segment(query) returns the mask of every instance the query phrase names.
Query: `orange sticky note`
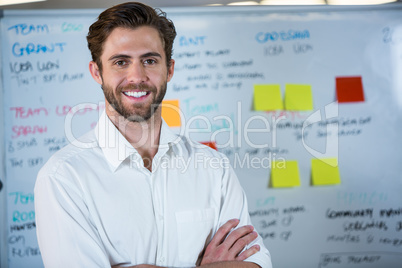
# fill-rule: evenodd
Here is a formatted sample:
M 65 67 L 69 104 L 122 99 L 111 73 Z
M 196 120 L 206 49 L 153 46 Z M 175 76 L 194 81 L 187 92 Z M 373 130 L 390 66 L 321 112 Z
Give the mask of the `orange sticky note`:
M 355 77 L 336 77 L 336 90 L 338 103 L 357 102 L 362 102 L 365 100 L 362 82 L 362 78 L 359 76 Z
M 291 187 L 300 186 L 300 181 L 298 163 L 297 161 L 287 161 L 283 160 L 285 161 L 272 161 L 271 173 L 272 187 L 275 188 Z
M 279 110 L 283 110 L 283 102 L 280 89 L 280 85 L 274 84 L 268 84 L 266 85 L 254 85 L 254 109 L 257 111 L 266 111 Z
M 323 159 L 312 159 L 312 184 L 316 186 L 319 185 L 325 185 L 340 184 L 341 180 L 338 166 L 338 162 L 337 158 L 325 158 Z
M 212 148 L 213 149 L 217 150 L 217 146 L 216 143 L 211 141 L 212 142 L 200 142 L 200 143 L 208 146 Z
M 179 100 L 163 100 L 161 106 L 162 104 L 162 118 L 164 119 L 168 126 L 173 127 L 180 127 L 181 125 L 180 108 L 179 104 Z
M 313 99 L 312 94 L 311 85 L 288 84 L 285 87 L 285 108 L 286 110 L 295 111 L 308 111 L 313 110 Z

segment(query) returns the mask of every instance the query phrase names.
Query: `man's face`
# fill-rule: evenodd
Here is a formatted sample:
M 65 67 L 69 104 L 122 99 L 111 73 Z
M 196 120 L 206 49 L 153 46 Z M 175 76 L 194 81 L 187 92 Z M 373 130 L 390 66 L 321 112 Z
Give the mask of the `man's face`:
M 119 114 L 130 121 L 139 122 L 150 119 L 155 112 L 157 116 L 160 116 L 160 110 L 159 105 L 162 101 L 166 92 L 167 82 L 169 82 L 173 75 L 174 63 L 173 59 L 169 69 L 166 64 L 166 57 L 161 39 L 157 30 L 148 26 L 143 26 L 135 29 L 121 28 L 114 29 L 104 43 L 103 52 L 101 56 L 102 67 L 102 73 L 100 73 L 95 63 L 91 62 L 90 67 L 91 73 L 95 80 L 102 85 L 107 104 L 108 104 Z

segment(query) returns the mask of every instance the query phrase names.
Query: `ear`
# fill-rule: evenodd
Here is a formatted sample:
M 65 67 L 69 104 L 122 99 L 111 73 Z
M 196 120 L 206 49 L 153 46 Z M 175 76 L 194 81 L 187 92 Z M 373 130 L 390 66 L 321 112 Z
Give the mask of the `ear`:
M 174 70 L 175 60 L 171 59 L 170 61 L 170 65 L 168 69 L 168 73 L 167 82 L 168 82 L 172 79 L 174 72 Z
M 89 70 L 94 80 L 98 83 L 102 85 L 103 82 L 102 79 L 99 69 L 97 65 L 94 61 L 91 61 L 89 64 Z

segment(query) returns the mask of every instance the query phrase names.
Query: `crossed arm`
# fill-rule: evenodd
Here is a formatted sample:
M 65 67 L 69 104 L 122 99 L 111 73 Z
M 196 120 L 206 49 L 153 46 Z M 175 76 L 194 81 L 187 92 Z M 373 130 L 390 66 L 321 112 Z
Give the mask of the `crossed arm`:
M 257 238 L 257 234 L 254 230 L 253 226 L 247 225 L 248 226 L 243 226 L 231 232 L 229 232 L 239 224 L 239 220 L 233 219 L 222 225 L 206 248 L 202 258 L 200 266 L 207 268 L 258 268 L 259 265 L 249 262 L 242 262 L 246 259 L 260 250 L 259 246 L 255 245 L 243 251 L 244 248 L 250 243 Z M 158 266 L 143 264 L 141 265 L 131 266 L 131 268 L 158 268 Z M 123 266 L 114 266 L 111 268 L 118 268 Z

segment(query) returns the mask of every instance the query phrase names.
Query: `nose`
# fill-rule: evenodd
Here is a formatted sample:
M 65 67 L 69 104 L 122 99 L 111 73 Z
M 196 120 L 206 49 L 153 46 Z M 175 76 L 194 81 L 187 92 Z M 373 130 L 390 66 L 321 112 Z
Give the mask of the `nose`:
M 146 82 L 147 78 L 146 70 L 145 69 L 143 65 L 139 63 L 135 63 L 137 64 L 133 64 L 128 68 L 127 79 L 129 83 L 132 83 L 139 84 L 143 82 Z

